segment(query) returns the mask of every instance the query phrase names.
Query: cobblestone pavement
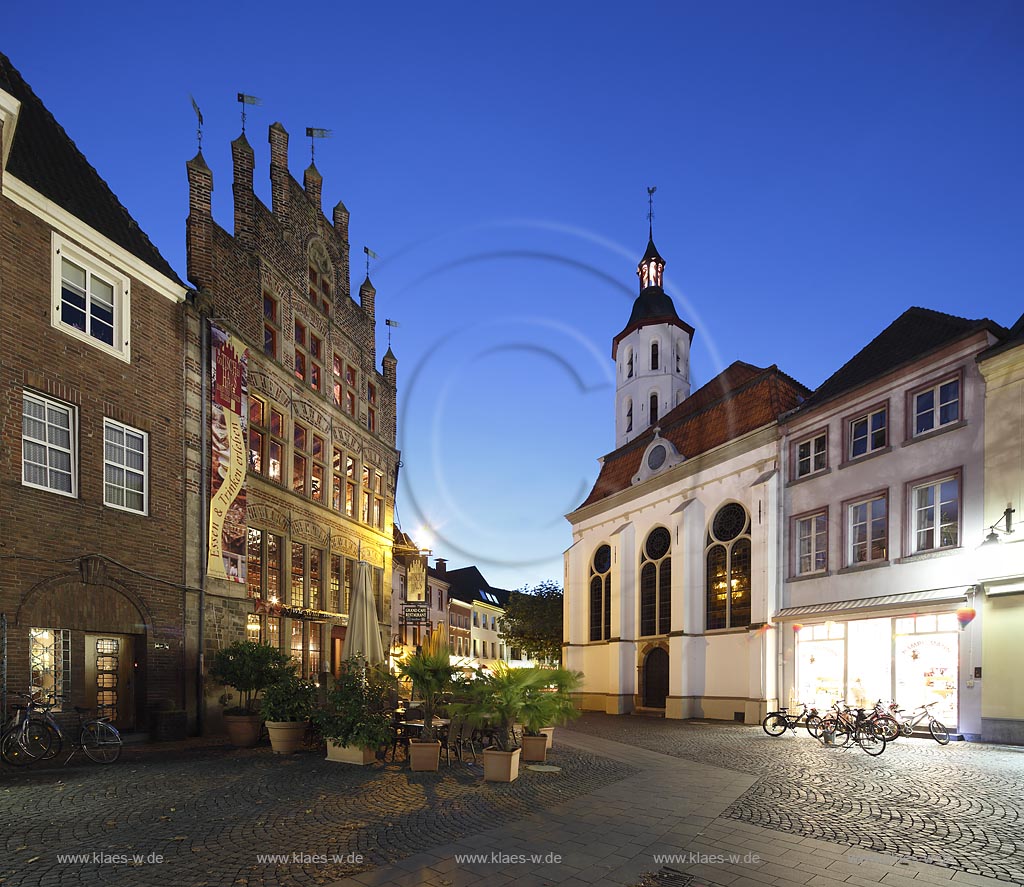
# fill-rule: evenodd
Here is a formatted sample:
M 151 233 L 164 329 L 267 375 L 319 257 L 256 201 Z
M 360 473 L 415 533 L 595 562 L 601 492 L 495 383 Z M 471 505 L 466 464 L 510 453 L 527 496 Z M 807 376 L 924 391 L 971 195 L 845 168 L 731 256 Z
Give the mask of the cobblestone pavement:
M 59 887 L 63 885 L 178 885 L 182 887 L 322 884 L 514 820 L 622 779 L 635 771 L 630 766 L 569 749 L 553 749 L 548 761 L 562 768 L 560 772 L 526 771 L 511 786 L 483 783 L 481 767 L 455 762 L 437 774 L 410 773 L 400 762 L 360 767 L 323 761 L 322 752 L 275 757 L 267 747 L 249 751 L 224 748 L 180 750 L 161 756 L 150 750 L 126 749 L 121 761 L 109 767 L 75 762 L 67 768 L 0 769 L 0 883 L 5 887 Z M 257 854 L 288 854 L 288 861 L 278 866 L 257 860 Z M 57 854 L 88 854 L 88 862 L 60 862 Z M 348 854 L 362 854 L 358 863 Z
M 959 742 L 941 747 L 929 739 L 901 739 L 889 745 L 884 754 L 874 759 L 858 749 L 825 749 L 802 730 L 795 736 L 790 732 L 779 738 L 768 737 L 759 727 L 587 714 L 573 725 L 573 730 L 690 760 L 757 776 L 757 782 L 726 810 L 725 817 L 780 831 L 836 842 L 963 870 L 970 873 L 1024 882 L 1024 749 Z

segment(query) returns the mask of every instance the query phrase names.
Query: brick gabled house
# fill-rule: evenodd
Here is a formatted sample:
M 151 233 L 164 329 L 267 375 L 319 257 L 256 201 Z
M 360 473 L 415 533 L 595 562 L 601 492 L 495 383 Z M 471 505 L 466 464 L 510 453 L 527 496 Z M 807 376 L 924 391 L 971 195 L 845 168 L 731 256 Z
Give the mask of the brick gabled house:
M 355 301 L 350 293 L 349 212 L 339 201 L 328 221 L 321 208 L 322 178 L 311 163 L 300 186 L 288 170 L 288 132 L 277 122 L 269 127 L 271 206 L 267 207 L 253 194 L 254 152 L 243 134 L 232 143 L 234 211 L 232 234 L 215 222 L 211 209 L 213 176 L 201 153 L 187 163 L 190 202 L 187 223 L 188 277 L 197 289 L 186 332 L 190 372 L 187 379 L 188 553 L 187 576 L 202 590 L 192 603 L 197 654 L 206 662 L 217 649 L 245 637 L 277 646 L 294 657 L 304 675 L 314 679 L 337 669 L 341 656 L 354 563 L 359 557 L 369 562 L 383 647 L 389 649 L 394 501 L 399 457 L 396 444 L 397 361 L 390 348 L 377 365 L 375 290 L 367 275 Z M 223 688 L 206 686 L 212 728 Z
M 183 493 L 181 442 L 184 284 L 6 56 L 0 54 L 0 377 L 0 509 L 4 527 L 0 542 L 0 609 L 7 618 L 8 690 L 50 701 L 70 712 L 73 705 L 95 707 L 125 729 L 147 729 L 151 707 L 182 707 L 186 688 Z

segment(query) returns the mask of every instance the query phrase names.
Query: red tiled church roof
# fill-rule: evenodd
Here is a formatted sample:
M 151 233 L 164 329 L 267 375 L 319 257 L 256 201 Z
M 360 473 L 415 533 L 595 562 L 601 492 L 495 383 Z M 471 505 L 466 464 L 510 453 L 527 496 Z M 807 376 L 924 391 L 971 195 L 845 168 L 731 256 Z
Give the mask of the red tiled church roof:
M 671 442 L 685 459 L 692 458 L 777 420 L 780 415 L 796 407 L 810 393 L 808 389 L 773 365 L 762 369 L 738 360 L 707 383 L 662 418 L 658 425 L 661 437 Z M 642 455 L 654 436 L 653 429 L 648 429 L 638 437 L 606 456 L 594 487 L 580 508 L 599 501 L 630 486 L 632 478 L 639 471 Z

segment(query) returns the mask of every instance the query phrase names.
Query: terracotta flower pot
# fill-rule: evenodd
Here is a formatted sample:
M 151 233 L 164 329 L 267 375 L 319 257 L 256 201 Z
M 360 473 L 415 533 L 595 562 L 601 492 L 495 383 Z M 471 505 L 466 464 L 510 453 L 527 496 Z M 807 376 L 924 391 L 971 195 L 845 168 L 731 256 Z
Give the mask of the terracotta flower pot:
M 441 745 L 440 741 L 429 741 L 411 740 L 409 744 L 409 751 L 410 769 L 414 771 L 438 771 Z
M 522 739 L 522 760 L 526 762 L 544 762 L 546 758 L 548 739 L 547 735 L 524 735 Z
M 283 722 L 267 721 L 266 724 L 274 754 L 291 754 L 297 752 L 303 745 L 308 725 L 307 721 L 289 721 Z
M 261 731 L 262 720 L 258 714 L 238 715 L 232 715 L 224 714 L 223 720 L 231 744 L 237 747 L 246 748 L 254 747 L 258 742 Z
M 503 751 L 492 749 L 483 750 L 484 766 L 484 781 L 509 783 L 518 778 L 521 749 L 517 748 L 510 751 Z
M 327 744 L 327 755 L 325 760 L 362 765 L 372 764 L 376 759 L 376 751 L 372 748 L 363 748 L 352 746 L 342 746 L 328 739 Z

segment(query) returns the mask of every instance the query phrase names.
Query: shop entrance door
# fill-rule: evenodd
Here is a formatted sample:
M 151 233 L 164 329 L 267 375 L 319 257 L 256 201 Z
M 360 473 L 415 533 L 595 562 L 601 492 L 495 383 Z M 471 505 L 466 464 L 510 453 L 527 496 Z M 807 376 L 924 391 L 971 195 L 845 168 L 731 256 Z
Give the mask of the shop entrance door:
M 85 677 L 84 698 L 87 707 L 95 708 L 99 716 L 109 717 L 114 725 L 121 730 L 134 730 L 136 717 L 135 695 L 137 690 L 134 652 L 135 638 L 130 635 L 104 634 L 85 634 Z

